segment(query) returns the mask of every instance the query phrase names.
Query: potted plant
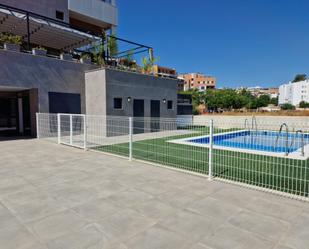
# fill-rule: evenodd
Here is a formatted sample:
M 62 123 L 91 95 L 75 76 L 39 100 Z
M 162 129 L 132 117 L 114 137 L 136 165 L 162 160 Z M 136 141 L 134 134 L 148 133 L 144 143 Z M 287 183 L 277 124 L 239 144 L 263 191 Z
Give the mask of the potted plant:
M 73 59 L 72 55 L 68 53 L 61 53 L 60 55 L 60 59 L 63 60 L 72 61 Z
M 91 64 L 91 55 L 87 53 L 85 53 L 81 55 L 80 62 L 84 64 Z
M 10 34 L 12 33 L 1 33 L 0 36 L 0 43 L 3 44 L 5 50 L 18 51 L 20 51 L 20 46 L 22 42 L 22 40 L 21 36 Z
M 153 66 L 156 61 L 158 61 L 158 59 L 156 58 L 152 58 L 152 59 L 144 57 L 143 56 L 141 63 L 142 61 L 142 73 L 145 74 L 152 74 L 153 72 Z
M 40 46 L 38 47 L 36 47 L 32 49 L 32 54 L 35 55 L 42 56 L 46 56 L 47 52 L 47 51 L 44 47 Z

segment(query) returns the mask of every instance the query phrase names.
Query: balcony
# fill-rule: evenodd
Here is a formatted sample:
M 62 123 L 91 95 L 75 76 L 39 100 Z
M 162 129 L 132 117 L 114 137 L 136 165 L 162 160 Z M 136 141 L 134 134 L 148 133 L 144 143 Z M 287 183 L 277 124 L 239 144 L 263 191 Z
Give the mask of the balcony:
M 115 26 L 117 26 L 118 22 L 118 10 L 115 4 L 115 0 L 69 0 L 68 5 L 70 13 L 70 19 L 75 21 L 82 22 L 88 25 L 96 26 L 102 29 L 109 29 Z

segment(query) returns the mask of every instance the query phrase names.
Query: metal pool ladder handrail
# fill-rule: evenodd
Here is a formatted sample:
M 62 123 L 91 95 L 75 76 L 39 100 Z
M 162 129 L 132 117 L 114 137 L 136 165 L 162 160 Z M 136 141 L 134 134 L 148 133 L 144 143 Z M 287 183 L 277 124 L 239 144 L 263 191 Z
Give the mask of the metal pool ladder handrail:
M 279 142 L 280 135 L 282 132 L 283 127 L 287 128 L 286 129 L 286 154 L 285 152 L 286 156 L 289 154 L 289 146 L 288 139 L 289 129 L 287 124 L 286 123 L 282 123 L 284 124 L 281 124 L 278 135 L 277 136 L 276 141 L 273 147 L 275 151 L 275 149 L 278 144 L 278 140 Z
M 254 130 L 255 130 L 255 137 L 256 135 L 255 139 L 256 138 L 258 133 L 258 129 L 257 120 L 255 116 L 253 114 L 251 122 L 251 129 Z M 253 137 L 251 136 L 252 144 L 253 142 Z
M 257 120 L 255 116 L 252 116 L 252 120 L 251 125 L 252 131 L 255 127 L 256 135 L 258 130 Z
M 250 128 L 248 119 L 246 117 L 244 124 L 244 129 L 249 131 L 249 135 L 250 133 Z M 244 136 L 244 142 L 246 145 L 246 136 Z M 248 129 L 245 128 L 249 127 L 248 128 Z
M 305 143 L 304 138 L 304 134 L 302 130 L 297 130 L 295 134 L 295 136 L 292 142 L 291 143 L 290 148 L 292 147 L 295 142 L 296 137 L 297 139 L 297 134 L 300 133 L 301 137 L 301 154 L 303 157 L 305 153 L 304 152 Z

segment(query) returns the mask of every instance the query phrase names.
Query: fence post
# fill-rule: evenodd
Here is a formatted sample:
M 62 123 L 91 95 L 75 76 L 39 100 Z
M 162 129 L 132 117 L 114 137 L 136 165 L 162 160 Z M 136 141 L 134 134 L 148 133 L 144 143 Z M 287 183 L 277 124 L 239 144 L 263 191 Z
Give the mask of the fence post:
M 72 114 L 70 114 L 70 145 L 73 145 L 73 121 Z
M 132 161 L 133 155 L 132 157 L 133 153 L 132 154 L 133 147 L 133 121 L 132 117 L 129 117 L 129 161 Z
M 212 180 L 213 176 L 213 120 L 210 120 L 210 125 L 209 142 L 209 162 L 208 179 L 211 180 Z
M 57 117 L 57 126 L 58 140 L 58 144 L 61 144 L 61 124 L 60 115 L 58 112 Z
M 87 148 L 87 116 L 85 115 L 83 115 L 84 121 L 84 129 L 83 127 L 84 131 L 84 150 L 88 149 Z
M 36 113 L 36 131 L 37 139 L 41 138 L 39 136 L 39 113 Z

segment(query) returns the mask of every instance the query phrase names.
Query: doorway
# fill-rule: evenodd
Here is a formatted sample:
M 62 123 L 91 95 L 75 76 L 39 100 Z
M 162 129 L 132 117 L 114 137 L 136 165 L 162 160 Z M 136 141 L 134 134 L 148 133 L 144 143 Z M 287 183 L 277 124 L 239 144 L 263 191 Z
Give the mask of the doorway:
M 155 132 L 160 131 L 160 101 L 158 100 L 151 100 L 151 132 Z
M 135 134 L 144 133 L 144 100 L 142 99 L 134 99 L 133 102 L 133 133 Z
M 16 92 L 10 91 L 5 92 L 0 92 L 0 137 L 21 136 L 27 136 L 31 134 L 31 124 L 30 109 L 30 105 L 29 92 L 27 91 Z

